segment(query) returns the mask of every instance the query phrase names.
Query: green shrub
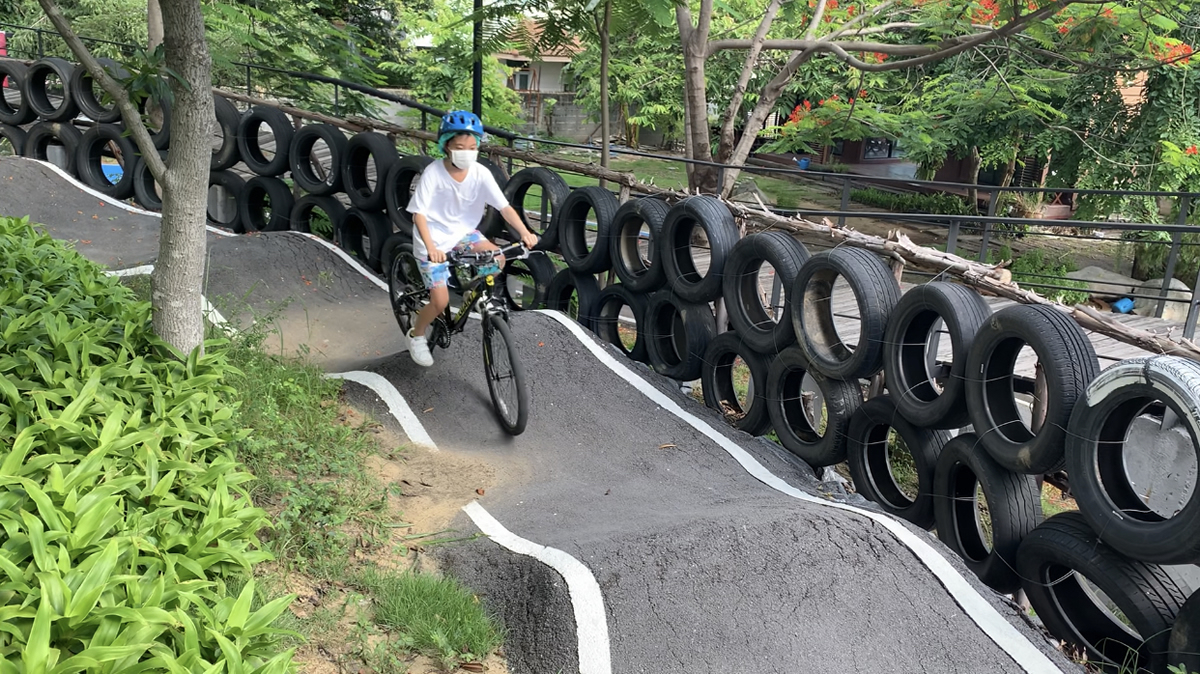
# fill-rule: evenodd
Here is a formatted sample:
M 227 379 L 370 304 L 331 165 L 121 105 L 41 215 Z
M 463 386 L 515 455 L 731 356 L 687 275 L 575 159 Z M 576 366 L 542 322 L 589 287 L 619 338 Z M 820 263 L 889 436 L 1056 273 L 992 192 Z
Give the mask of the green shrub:
M 0 447 L 0 558 L 0 659 L 6 671 L 67 673 L 87 670 L 168 672 L 211 670 L 269 673 L 287 671 L 293 653 L 277 647 L 282 632 L 270 626 L 292 600 L 286 596 L 250 613 L 251 582 L 238 598 L 226 597 L 225 575 L 249 571 L 270 556 L 259 548 L 256 533 L 267 524 L 264 512 L 252 505 L 244 490 L 251 477 L 231 454 L 228 445 L 243 434 L 233 421 L 232 390 L 222 382 L 228 368 L 219 341 L 208 342 L 208 354 L 183 356 L 155 336 L 150 328 L 150 306 L 92 263 L 32 227 L 26 219 L 0 218 Z
M 918 213 L 948 215 L 973 215 L 975 210 L 970 208 L 966 200 L 956 195 L 941 193 L 930 194 L 908 193 L 895 193 L 874 189 L 853 189 L 851 193 L 851 199 L 862 204 L 881 208 L 891 213 Z
M 1078 269 L 1071 259 L 1065 256 L 1053 261 L 1047 260 L 1040 249 L 1031 248 L 1015 259 L 1010 248 L 1004 245 L 999 252 L 989 251 L 989 262 L 994 265 L 1004 260 L 1013 259 L 1013 263 L 1010 268 L 1013 274 L 1013 280 L 1019 284 L 1032 285 L 1031 289 L 1048 299 L 1070 305 L 1086 303 L 1090 297 L 1087 283 L 1067 278 L 1066 274 Z M 1037 285 L 1050 285 L 1081 289 L 1079 290 L 1065 290 L 1057 288 L 1042 288 Z

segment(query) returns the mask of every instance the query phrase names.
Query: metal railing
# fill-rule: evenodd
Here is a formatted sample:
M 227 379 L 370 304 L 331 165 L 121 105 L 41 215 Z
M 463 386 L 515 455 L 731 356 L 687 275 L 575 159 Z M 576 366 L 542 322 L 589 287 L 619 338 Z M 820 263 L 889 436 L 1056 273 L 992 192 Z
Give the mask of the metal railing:
M 726 168 L 753 174 L 837 184 L 840 204 L 836 210 L 772 208 L 773 212 L 785 215 L 834 218 L 843 227 L 851 217 L 913 223 L 945 228 L 945 250 L 956 253 L 963 230 L 980 233 L 978 260 L 986 263 L 999 229 L 1053 223 L 1054 227 L 1131 232 L 1159 232 L 1172 235 L 1169 242 L 1139 241 L 1144 245 L 1170 245 L 1163 274 L 1164 282 L 1156 295 L 1121 293 L 1125 298 L 1158 300 L 1154 316 L 1161 317 L 1169 301 L 1171 286 L 1184 247 L 1200 244 L 1183 241 L 1185 233 L 1200 234 L 1200 227 L 1187 225 L 1200 192 L 1183 192 L 998 186 L 818 171 L 799 167 L 751 165 L 735 166 L 714 161 L 657 154 L 610 145 L 611 155 L 643 158 L 717 169 L 717 192 L 722 191 Z M 997 206 L 1005 194 L 1035 193 L 1080 196 L 1152 197 L 1178 200 L 1174 224 L 1063 220 L 997 216 Z M 904 190 L 971 191 L 988 195 L 986 215 L 954 215 L 851 210 L 851 192 L 855 186 L 890 185 Z M 421 129 L 428 130 L 430 114 L 439 119 L 446 111 L 388 91 L 334 77 L 250 63 L 232 63 L 245 72 L 244 81 L 233 83 L 216 81 L 217 86 L 232 89 L 245 88 L 248 96 L 273 94 L 264 84 L 266 74 L 331 85 L 335 110 L 339 109 L 342 92 L 354 92 L 419 112 Z M 40 58 L 51 52 L 70 55 L 57 31 L 0 22 L 0 30 L 34 32 L 35 51 L 15 51 L 9 41 L 10 56 Z M 599 152 L 597 145 L 526 136 L 485 124 L 486 133 L 504 140 L 509 147 L 524 143 Z M 1184 337 L 1193 337 L 1200 308 L 1200 271 L 1192 290 Z M 131 56 L 139 48 L 135 45 L 81 36 L 85 44 L 101 45 Z M 1101 238 L 1087 235 L 1028 231 L 1023 235 L 1086 239 Z M 1025 283 L 1026 287 L 1053 290 L 1082 290 L 1060 284 Z M 510 156 L 507 167 L 511 173 L 514 163 Z M 1091 286 L 1105 282 L 1087 281 Z

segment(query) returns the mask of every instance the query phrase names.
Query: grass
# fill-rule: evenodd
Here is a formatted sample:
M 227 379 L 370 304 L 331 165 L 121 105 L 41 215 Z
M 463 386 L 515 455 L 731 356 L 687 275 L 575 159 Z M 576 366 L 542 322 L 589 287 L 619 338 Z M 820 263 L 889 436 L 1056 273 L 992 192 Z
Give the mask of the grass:
M 376 623 L 397 633 L 402 643 L 417 651 L 434 654 L 448 668 L 462 661 L 481 660 L 503 644 L 499 625 L 480 610 L 474 597 L 452 578 L 410 573 L 382 573 L 376 570 L 365 570 L 358 581 L 375 596 L 374 619 Z
M 455 581 L 427 573 L 385 570 L 355 560 L 360 549 L 379 549 L 396 524 L 388 520 L 386 487 L 366 468 L 366 459 L 381 450 L 372 431 L 374 422 L 348 423 L 340 399 L 341 382 L 324 378 L 316 365 L 266 353 L 262 347 L 272 336 L 265 327 L 274 321 L 261 317 L 233 337 L 228 359 L 241 372 L 228 383 L 238 391 L 239 404 L 234 417 L 249 433 L 235 446 L 238 457 L 258 479 L 250 486 L 254 503 L 270 512 L 274 527 L 259 536 L 276 559 L 271 577 L 262 579 L 257 605 L 281 595 L 297 574 L 332 587 L 359 589 L 369 609 L 361 612 L 364 626 L 350 634 L 338 626 L 349 612 L 355 612 L 355 593 L 348 594 L 341 606 L 327 606 L 302 619 L 286 611 L 280 620 L 310 640 L 353 640 L 364 664 L 379 672 L 404 672 L 404 661 L 414 652 L 434 657 L 447 669 L 485 657 L 502 645 L 502 629 L 483 609 L 474 595 Z M 142 298 L 150 297 L 150 277 L 134 276 L 122 280 Z M 216 301 L 227 317 L 239 314 L 226 309 L 232 300 Z M 381 632 L 386 638 L 378 644 L 368 642 Z

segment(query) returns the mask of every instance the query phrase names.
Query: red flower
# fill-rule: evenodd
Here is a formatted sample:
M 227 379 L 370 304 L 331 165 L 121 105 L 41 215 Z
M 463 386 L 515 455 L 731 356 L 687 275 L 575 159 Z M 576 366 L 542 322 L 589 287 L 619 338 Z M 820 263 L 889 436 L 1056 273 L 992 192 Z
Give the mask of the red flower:
M 867 91 L 865 90 L 860 90 L 859 92 L 859 96 L 857 97 L 861 98 L 865 97 L 867 95 Z
M 828 0 L 828 7 L 832 9 L 837 9 L 838 7 L 838 0 Z
M 1037 9 L 1037 5 L 1035 1 L 1034 0 L 1030 0 L 1027 4 L 1027 8 L 1031 11 L 1035 11 Z
M 886 53 L 875 52 L 873 55 L 877 61 L 882 62 L 886 60 L 888 55 Z
M 1185 154 L 1192 155 L 1196 155 L 1200 150 L 1197 149 L 1197 146 L 1193 144 L 1185 150 Z
M 974 11 L 973 16 L 974 22 L 982 24 L 986 23 L 990 23 L 996 19 L 1000 11 L 999 5 L 996 0 L 981 0 L 980 4 L 981 8 Z
M 803 101 L 803 105 L 806 111 L 810 111 L 811 109 L 811 105 L 810 103 L 807 99 Z
M 852 5 L 850 5 L 847 9 L 848 16 L 852 17 L 855 16 L 856 12 L 856 6 Z

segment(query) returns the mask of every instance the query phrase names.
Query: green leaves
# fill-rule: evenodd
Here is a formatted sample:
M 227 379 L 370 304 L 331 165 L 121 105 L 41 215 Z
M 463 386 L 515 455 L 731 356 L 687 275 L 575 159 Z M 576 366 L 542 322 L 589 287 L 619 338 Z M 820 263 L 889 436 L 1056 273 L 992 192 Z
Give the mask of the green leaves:
M 252 573 L 254 564 L 270 556 L 258 548 L 257 532 L 268 523 L 264 512 L 251 504 L 243 486 L 252 479 L 225 446 L 242 435 L 226 406 L 228 369 L 218 347 L 205 356 L 180 362 L 149 330 L 149 308 L 91 263 L 32 228 L 27 221 L 0 217 L 0 331 L 0 448 L 0 590 L 0 673 L 69 674 L 86 671 L 250 671 L 277 654 L 280 632 L 270 626 L 291 599 L 252 612 L 253 584 L 235 600 L 218 591 L 232 573 Z M 228 606 L 217 621 L 216 606 Z

